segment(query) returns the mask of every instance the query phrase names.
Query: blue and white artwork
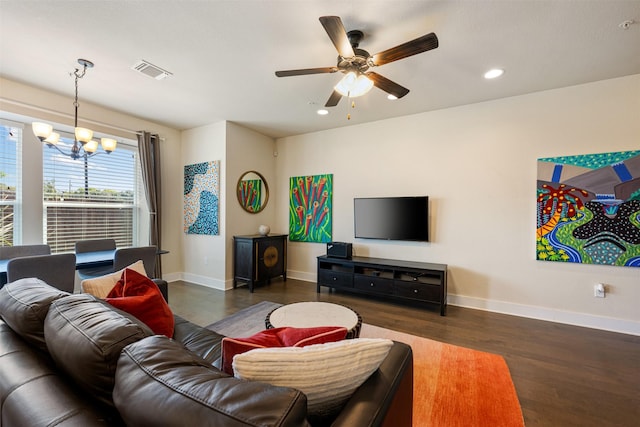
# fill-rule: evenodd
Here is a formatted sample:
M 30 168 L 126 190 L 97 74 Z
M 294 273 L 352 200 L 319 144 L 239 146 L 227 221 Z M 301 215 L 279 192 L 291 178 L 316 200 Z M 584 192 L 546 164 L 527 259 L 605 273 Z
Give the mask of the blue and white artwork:
M 220 161 L 212 161 L 184 166 L 184 233 L 191 234 L 219 235 L 219 191 Z

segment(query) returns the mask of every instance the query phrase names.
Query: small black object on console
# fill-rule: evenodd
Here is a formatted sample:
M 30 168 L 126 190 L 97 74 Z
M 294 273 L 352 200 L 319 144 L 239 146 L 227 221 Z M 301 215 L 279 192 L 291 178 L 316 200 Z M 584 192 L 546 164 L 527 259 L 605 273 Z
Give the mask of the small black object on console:
M 343 242 L 327 242 L 327 255 L 328 257 L 348 259 L 352 259 L 352 244 Z

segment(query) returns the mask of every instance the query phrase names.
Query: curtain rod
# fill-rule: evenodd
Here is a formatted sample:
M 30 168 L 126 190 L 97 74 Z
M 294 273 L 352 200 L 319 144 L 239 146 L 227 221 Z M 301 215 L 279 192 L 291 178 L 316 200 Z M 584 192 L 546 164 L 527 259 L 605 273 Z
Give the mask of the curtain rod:
M 0 97 L 0 101 L 15 105 L 17 106 L 24 107 L 70 119 L 74 119 L 74 116 L 67 113 L 62 113 L 57 111 L 42 107 L 26 103 L 5 98 L 6 97 Z M 99 126 L 105 127 L 114 130 L 125 132 L 135 135 L 142 135 L 142 131 L 136 131 L 129 129 L 123 128 L 106 123 L 93 120 L 89 119 L 82 119 L 83 121 Z M 161 137 L 160 140 L 163 141 L 166 139 Z

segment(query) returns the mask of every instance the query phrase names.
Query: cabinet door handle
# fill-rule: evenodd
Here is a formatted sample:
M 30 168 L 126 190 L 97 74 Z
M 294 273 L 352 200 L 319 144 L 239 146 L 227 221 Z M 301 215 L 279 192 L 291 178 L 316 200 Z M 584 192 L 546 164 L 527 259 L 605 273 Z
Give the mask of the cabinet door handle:
M 331 278 L 335 281 L 337 280 L 337 277 L 335 277 Z
M 374 283 L 373 282 L 369 284 L 371 285 L 369 286 L 374 287 Z
M 420 291 L 418 289 L 414 289 L 414 293 L 418 293 Z

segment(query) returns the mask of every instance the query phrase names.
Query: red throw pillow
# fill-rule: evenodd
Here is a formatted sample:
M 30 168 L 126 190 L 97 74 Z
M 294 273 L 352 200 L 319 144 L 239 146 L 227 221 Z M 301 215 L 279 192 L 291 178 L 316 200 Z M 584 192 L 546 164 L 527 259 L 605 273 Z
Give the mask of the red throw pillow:
M 123 272 L 121 278 L 107 296 L 106 301 L 115 307 L 124 311 L 134 316 L 146 324 L 155 334 L 164 335 L 170 338 L 173 336 L 174 328 L 174 317 L 169 307 L 156 284 L 149 278 L 131 269 L 126 268 Z
M 305 328 L 284 327 L 268 329 L 257 333 L 250 337 L 244 338 L 233 338 L 225 337 L 222 341 L 222 370 L 228 374 L 233 375 L 232 361 L 235 355 L 259 348 L 284 347 L 303 347 L 308 345 L 328 343 L 343 340 L 346 336 L 348 330 L 344 327 L 328 326 Z

